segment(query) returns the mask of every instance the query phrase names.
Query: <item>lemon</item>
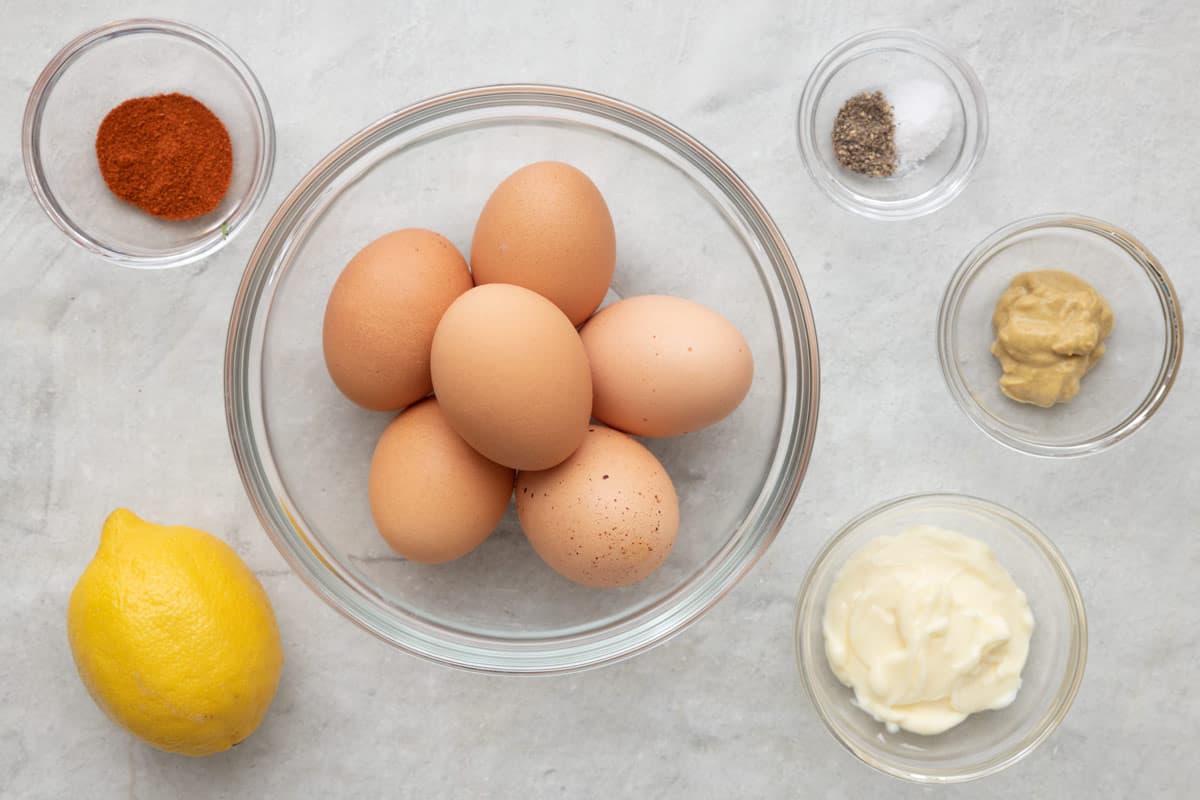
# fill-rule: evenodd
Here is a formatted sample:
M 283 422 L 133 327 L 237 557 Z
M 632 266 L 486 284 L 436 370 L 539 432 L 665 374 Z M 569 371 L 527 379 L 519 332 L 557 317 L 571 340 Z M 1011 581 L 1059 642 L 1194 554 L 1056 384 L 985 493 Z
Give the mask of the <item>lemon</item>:
M 259 726 L 275 694 L 283 662 L 281 642 L 270 602 L 259 581 L 228 545 L 207 533 L 186 526 L 162 526 L 142 520 L 129 510 L 117 509 L 104 522 L 98 550 L 71 593 L 68 614 L 68 637 L 79 675 L 94 700 L 109 717 L 145 742 L 166 751 L 199 757 L 226 750 L 249 736 Z

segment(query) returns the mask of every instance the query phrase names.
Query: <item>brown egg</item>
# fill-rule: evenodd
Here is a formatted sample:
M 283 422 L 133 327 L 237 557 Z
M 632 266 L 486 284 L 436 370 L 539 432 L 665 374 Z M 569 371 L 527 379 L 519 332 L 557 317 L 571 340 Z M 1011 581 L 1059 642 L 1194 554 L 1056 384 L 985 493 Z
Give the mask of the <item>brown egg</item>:
M 584 435 L 590 418 L 592 390 L 587 358 L 577 332 L 561 311 L 546 299 L 529 290 L 505 284 L 490 284 L 469 290 L 449 307 L 437 328 L 432 347 L 432 377 L 435 393 L 451 425 L 471 446 L 493 461 L 517 469 L 546 469 L 564 460 L 576 449 Z
M 753 358 L 746 340 L 732 323 L 713 310 L 692 301 L 668 296 L 642 296 L 627 298 L 601 310 L 580 330 L 592 371 L 595 418 L 622 431 L 642 436 L 665 437 L 695 431 L 717 422 L 732 412 L 748 393 L 753 377 Z
M 367 245 L 352 258 L 336 281 L 326 305 L 323 327 L 323 347 L 326 366 L 336 386 L 352 401 L 370 410 L 396 410 L 427 396 L 431 388 L 429 359 L 433 333 L 442 315 L 453 300 L 473 286 L 466 262 L 453 244 L 436 232 L 407 228 L 387 234 Z
M 612 219 L 605 201 L 594 183 L 582 171 L 562 162 L 539 162 L 522 168 L 503 181 L 490 196 L 477 221 L 469 257 L 475 284 L 508 283 L 526 287 L 553 301 L 577 327 L 600 305 L 612 280 L 615 264 L 616 245 Z
M 547 471 L 519 472 L 515 497 L 521 525 L 532 547 L 551 568 L 572 581 L 597 588 L 631 585 L 649 576 L 665 562 L 675 541 L 679 519 L 678 498 L 667 472 L 649 450 L 628 435 L 593 424 L 579 449 L 566 461 Z
M 514 471 L 487 460 L 464 442 L 450 427 L 434 397 L 407 408 L 384 431 L 374 451 L 369 474 L 368 496 L 376 526 L 391 548 L 409 560 L 425 563 L 442 563 L 466 555 L 484 541 L 502 518 L 512 494 Z

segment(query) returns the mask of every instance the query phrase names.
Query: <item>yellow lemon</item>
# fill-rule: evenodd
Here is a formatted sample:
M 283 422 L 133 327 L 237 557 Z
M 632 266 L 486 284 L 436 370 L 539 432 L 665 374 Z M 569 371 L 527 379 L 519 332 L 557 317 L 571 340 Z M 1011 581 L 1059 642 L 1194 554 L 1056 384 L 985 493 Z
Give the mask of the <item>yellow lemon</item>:
M 228 545 L 203 531 L 183 526 L 162 526 L 142 520 L 129 510 L 117 509 L 104 523 L 97 553 L 73 589 L 68 610 L 68 637 L 77 668 L 90 695 L 108 716 L 142 740 L 165 751 L 200 757 L 228 749 L 250 735 L 260 724 L 275 693 L 283 662 L 281 641 L 269 599 L 255 576 Z

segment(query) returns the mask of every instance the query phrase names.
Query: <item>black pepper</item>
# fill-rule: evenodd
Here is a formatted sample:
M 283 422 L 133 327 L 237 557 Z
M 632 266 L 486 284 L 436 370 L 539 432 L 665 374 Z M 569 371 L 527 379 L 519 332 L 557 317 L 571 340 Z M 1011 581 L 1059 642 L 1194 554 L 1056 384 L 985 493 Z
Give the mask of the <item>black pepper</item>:
M 896 170 L 895 122 L 892 108 L 881 91 L 859 93 L 846 101 L 837 114 L 832 135 L 834 152 L 839 162 L 848 170 L 871 177 L 890 177 Z

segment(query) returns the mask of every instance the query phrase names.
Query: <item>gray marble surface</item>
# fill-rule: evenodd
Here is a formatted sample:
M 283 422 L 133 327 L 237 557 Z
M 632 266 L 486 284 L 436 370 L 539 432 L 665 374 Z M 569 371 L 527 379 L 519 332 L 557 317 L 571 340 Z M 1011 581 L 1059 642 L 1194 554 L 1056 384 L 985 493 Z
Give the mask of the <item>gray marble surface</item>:
M 1200 383 L 1187 361 L 1167 404 L 1142 432 L 1109 453 L 1064 464 L 1035 460 L 995 446 L 972 427 L 941 384 L 932 334 L 940 291 L 961 256 L 994 227 L 1030 213 L 1072 209 L 1125 225 L 1145 241 L 1171 270 L 1186 310 L 1200 291 L 1194 260 L 1200 241 L 1197 70 L 1200 58 L 1200 12 L 1191 1 L 965 3 L 958 0 L 795 2 L 584 4 L 352 3 L 309 8 L 294 2 L 49 3 L 9 0 L 0 39 L 0 357 L 5 383 L 0 402 L 0 797 L 110 797 L 840 797 L 1185 796 L 1200 782 L 1200 693 L 1196 692 L 1200 493 Z M 221 372 L 227 314 L 246 259 L 269 213 L 315 161 L 361 126 L 413 100 L 466 85 L 525 79 L 597 89 L 649 108 L 695 134 L 740 172 L 772 212 L 796 253 L 815 308 L 823 358 L 822 414 L 812 467 L 787 526 L 766 557 L 729 597 L 677 639 L 631 661 L 587 674 L 549 679 L 501 679 L 450 671 L 404 655 L 353 627 L 309 592 L 268 542 L 242 493 L 225 432 Z M 1068 720 L 1038 752 L 1000 776 L 955 789 L 922 789 L 877 775 L 841 749 L 824 730 L 798 684 L 789 635 L 796 589 L 816 549 L 849 515 L 890 496 L 925 490 L 965 491 L 991 498 L 1028 515 L 1055 539 L 1076 572 L 1090 613 L 1091 645 L 1086 680 Z M 54 50 L 85 28 L 139 12 L 187 20 L 224 38 L 256 71 L 274 107 L 279 155 L 267 202 L 242 236 L 211 260 L 174 271 L 143 273 L 110 267 L 69 244 L 37 207 L 25 182 L 18 143 L 21 113 L 33 79 Z M 288 658 L 279 694 L 262 729 L 237 750 L 202 761 L 166 755 L 132 741 L 97 711 L 75 675 L 64 633 L 67 595 L 93 551 L 104 514 L 119 503 L 223 535 L 259 574 L 276 607 Z M 887 24 L 919 28 L 958 47 L 981 76 L 991 107 L 991 144 L 975 180 L 952 206 L 929 218 L 902 224 L 868 223 L 834 207 L 804 175 L 794 142 L 794 112 L 805 76 L 825 49 L 855 32 Z

